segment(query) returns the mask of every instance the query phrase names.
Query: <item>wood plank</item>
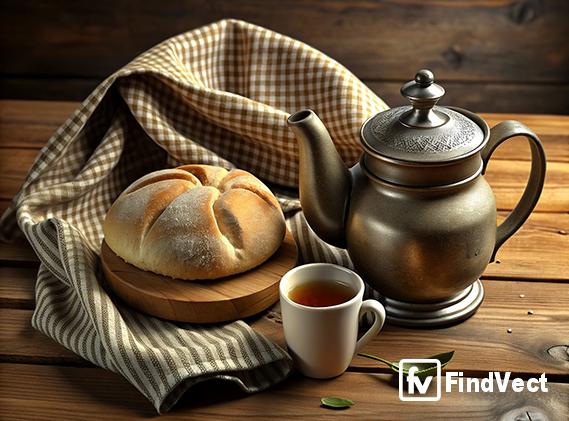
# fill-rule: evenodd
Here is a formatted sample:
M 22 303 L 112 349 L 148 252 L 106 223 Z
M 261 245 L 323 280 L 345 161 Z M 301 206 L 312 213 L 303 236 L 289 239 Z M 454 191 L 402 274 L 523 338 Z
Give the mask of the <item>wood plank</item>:
M 51 101 L 34 101 L 0 100 L 0 147 L 27 148 L 41 148 L 53 133 L 72 113 L 80 104 L 75 102 Z M 513 119 L 523 122 L 540 135 L 549 160 L 553 162 L 569 162 L 569 116 L 534 115 L 522 114 L 490 114 L 486 113 L 481 115 L 491 127 L 504 120 Z M 494 154 L 493 159 L 530 160 L 529 149 L 525 138 L 519 137 L 511 140 L 499 147 Z M 569 94 L 565 98 L 569 98 Z
M 518 232 L 503 245 L 498 254 L 497 258 L 500 263 L 491 263 L 483 275 L 487 278 L 513 279 L 552 280 L 565 281 L 569 280 L 569 271 L 566 263 L 569 259 L 569 214 L 547 213 L 534 212 Z M 14 244 L 8 244 L 0 242 L 0 263 L 20 266 L 25 265 L 35 267 L 38 261 L 37 257 L 25 239 L 21 239 Z M 503 220 L 508 212 L 499 212 L 499 221 Z M 1 275 L 0 280 L 5 279 Z
M 493 154 L 492 160 L 505 160 L 528 161 L 531 159 L 529 144 L 526 138 L 522 137 L 513 137 L 498 147 Z M 548 162 L 569 162 L 569 135 L 564 135 L 556 134 L 552 135 L 548 134 L 540 134 L 539 137 L 543 144 Z
M 104 77 L 94 78 L 60 77 L 45 77 L 39 76 L 27 77 L 0 75 L 0 98 L 12 100 L 30 100 L 55 101 L 61 102 L 68 101 L 82 101 L 105 79 Z
M 517 278 L 539 280 L 569 280 L 569 273 L 566 262 L 569 261 L 569 214 L 549 213 L 534 212 L 519 231 L 501 248 L 498 254 L 498 263 L 489 264 L 484 276 L 505 279 Z M 38 261 L 37 257 L 25 239 L 21 239 L 12 244 L 0 243 L 0 261 L 4 264 L 21 266 L 23 265 L 35 267 Z M 500 212 L 499 218 L 501 222 L 508 212 Z
M 569 289 L 566 284 L 484 280 L 485 298 L 483 304 L 475 315 L 459 325 L 438 329 L 409 329 L 389 325 L 362 351 L 395 361 L 404 358 L 423 358 L 443 352 L 456 350 L 450 369 L 463 371 L 469 375 L 479 376 L 487 371 L 498 370 L 524 374 L 545 372 L 561 379 L 569 373 L 569 356 L 562 360 L 553 357 L 548 351 L 552 347 L 569 345 Z M 282 346 L 285 344 L 280 326 L 281 322 L 280 315 L 276 313 L 270 313 L 251 324 L 254 328 Z M 367 369 L 382 372 L 388 372 L 384 366 L 357 356 L 352 362 L 351 369 L 356 370 Z M 513 329 L 509 334 L 506 329 Z
M 565 360 L 556 359 L 547 351 L 552 347 L 569 345 L 569 296 L 566 284 L 484 280 L 486 293 L 485 300 L 480 309 L 472 318 L 459 325 L 441 329 L 423 330 L 412 330 L 389 325 L 379 336 L 366 346 L 365 351 L 396 361 L 402 358 L 420 358 L 452 350 L 457 352 L 450 368 L 477 376 L 483 372 L 495 370 L 510 371 L 522 375 L 545 373 L 557 379 L 561 378 L 569 372 L 569 357 Z M 0 337 L 0 347 L 0 361 L 34 363 L 62 363 L 78 365 L 85 364 L 80 358 L 71 354 L 61 346 L 33 330 L 30 324 L 31 310 L 1 309 Z M 280 315 L 274 308 L 263 315 L 248 319 L 253 328 L 281 346 L 285 347 Z M 388 368 L 358 357 L 352 362 L 351 369 L 388 373 Z M 513 333 L 506 333 L 510 327 Z M 528 315 L 530 309 L 534 314 Z
M 31 319 L 32 311 L 0 308 L 0 314 L 2 318 L 2 322 L 0 325 L 0 336 L 2 340 L 0 343 L 0 362 L 11 362 L 37 364 L 57 364 L 81 366 L 90 366 L 91 364 L 35 329 L 31 325 Z
M 569 115 L 557 116 L 550 115 L 530 114 L 496 113 L 480 113 L 480 116 L 486 120 L 490 127 L 492 127 L 502 121 L 507 120 L 517 120 L 525 124 L 538 134 L 569 135 Z
M 0 16 L 0 36 L 3 55 L 0 73 L 8 75 L 56 77 L 105 77 L 151 46 L 171 36 L 229 16 L 262 25 L 310 44 L 347 66 L 360 78 L 394 80 L 412 76 L 417 69 L 428 67 L 435 71 L 439 79 L 562 83 L 568 81 L 569 47 L 566 41 L 568 3 L 562 0 L 550 0 L 545 7 L 540 1 L 512 2 L 508 0 L 485 1 L 395 0 L 384 2 L 365 0 L 350 2 L 334 0 L 308 0 L 300 2 L 265 1 L 261 8 L 256 0 L 234 2 L 223 0 L 172 2 L 158 6 L 151 2 L 125 1 L 118 4 L 110 0 L 88 3 L 58 0 L 29 7 L 24 2 L 7 1 Z
M 8 266 L 27 267 L 37 267 L 39 261 L 34 251 L 27 240 L 22 237 L 10 243 L 7 243 L 0 241 L 0 264 Z
M 534 212 L 518 232 L 503 245 L 498 254 L 497 258 L 500 263 L 495 262 L 489 265 L 484 274 L 486 278 L 548 280 L 569 280 L 569 271 L 566 263 L 569 259 L 569 214 L 549 213 Z M 0 263 L 20 266 L 25 265 L 35 267 L 38 261 L 37 257 L 27 242 L 22 239 L 13 244 L 0 243 Z M 499 212 L 499 221 L 503 220 L 508 212 Z
M 498 209 L 503 210 L 510 210 L 516 205 L 523 190 L 529 171 L 529 161 L 492 160 L 488 168 L 486 178 L 493 188 L 495 193 Z M 8 154 L 7 149 L 0 149 L 0 166 L 4 172 L 4 179 L 0 186 L 0 199 L 10 199 L 15 195 L 37 155 L 37 149 L 28 149 L 10 148 Z M 537 211 L 556 212 L 564 212 L 569 210 L 569 167 L 569 163 L 563 162 L 549 162 L 547 170 L 546 183 L 542 196 L 536 208 Z
M 423 419 L 427 412 L 432 419 L 457 419 L 468 420 L 491 419 L 513 419 L 518 414 L 526 416 L 526 410 L 536 419 L 564 420 L 569 413 L 566 401 L 569 385 L 548 382 L 548 392 L 530 393 L 526 391 L 519 393 L 443 393 L 439 402 L 403 403 L 398 399 L 398 391 L 390 376 L 364 373 L 346 373 L 340 377 L 327 381 L 314 380 L 295 375 L 268 391 L 247 396 L 234 385 L 217 381 L 207 382 L 190 389 L 172 411 L 160 417 L 174 420 L 243 419 L 269 416 L 275 419 L 327 419 L 348 416 L 350 420 L 389 419 L 412 420 Z M 2 364 L 0 382 L 0 415 L 7 419 L 107 420 L 148 418 L 156 415 L 150 404 L 136 390 L 117 375 L 97 368 L 85 368 Z M 345 396 L 356 401 L 355 406 L 340 412 L 323 408 L 319 404 L 321 396 Z
M 488 124 L 491 128 L 503 121 L 510 120 L 516 120 L 525 124 L 539 136 L 543 144 L 549 162 L 569 162 L 569 116 L 565 115 L 561 116 L 530 114 L 517 114 L 481 113 L 480 115 Z M 492 159 L 530 160 L 530 152 L 527 140 L 523 137 L 515 137 L 502 144 L 494 153 Z M 569 104 L 565 109 L 569 110 Z
M 489 265 L 483 275 L 486 278 L 515 279 L 548 280 L 569 281 L 569 214 L 544 213 L 534 212 L 518 232 L 501 247 L 497 255 L 497 261 Z M 500 223 L 505 217 L 508 212 L 500 212 L 499 217 Z
M 79 102 L 69 101 L 14 100 L 2 99 L 0 102 L 0 125 L 11 122 L 18 123 L 32 124 L 38 121 L 42 124 L 52 124 L 57 125 L 63 122 L 80 104 Z M 484 112 L 479 115 L 492 127 L 502 121 L 507 120 L 517 120 L 531 127 L 539 134 L 554 134 L 569 135 L 569 115 L 526 114 L 514 113 L 492 113 Z M 18 143 L 13 146 L 20 146 Z M 43 146 L 42 142 L 39 146 Z M 8 146 L 3 144 L 0 146 Z
M 498 160 L 491 160 L 487 169 L 485 177 L 494 191 L 498 210 L 511 210 L 518 202 L 523 192 L 530 169 L 530 161 Z M 551 212 L 569 212 L 569 163 L 552 162 L 548 162 L 544 188 L 539 201 L 534 211 Z
M 0 266 L 0 308 L 9 308 L 32 309 L 35 307 L 34 291 L 37 272 L 36 268 L 19 268 Z
M 543 372 L 566 376 L 569 371 L 569 354 L 562 360 L 553 357 L 548 351 L 552 347 L 569 345 L 569 288 L 565 284 L 504 281 L 484 281 L 485 297 L 483 304 L 474 316 L 461 324 L 443 329 L 423 330 L 412 331 L 394 327 L 388 327 L 366 348 L 367 352 L 390 359 L 425 357 L 447 351 L 456 350 L 451 368 L 475 375 L 494 370 L 510 371 L 518 373 L 534 373 Z M 359 357 L 353 363 L 354 368 L 373 367 L 373 362 Z M 508 333 L 507 329 L 512 329 L 512 333 Z
M 38 149 L 42 147 L 53 133 L 73 112 L 80 105 L 75 102 L 47 101 L 0 101 L 0 147 L 25 148 L 31 148 Z
M 37 149 L 30 149 L 12 148 L 6 149 L 2 148 L 0 151 L 0 168 L 2 168 L 3 178 L 2 182 L 0 184 L 0 199 L 12 199 L 19 189 L 39 152 Z
M 445 88 L 447 93 L 440 104 L 445 105 L 452 105 L 475 111 L 521 113 L 562 114 L 566 113 L 569 108 L 569 84 L 535 83 L 530 84 L 522 83 L 483 82 L 438 80 Z M 61 78 L 29 77 L 0 77 L 0 97 L 13 99 L 34 100 L 81 101 L 89 95 L 104 78 L 90 78 L 82 79 L 65 77 Z M 400 94 L 401 85 L 408 79 L 403 79 L 396 81 L 380 81 L 372 79 L 363 79 L 364 83 L 368 86 L 389 105 L 393 107 L 408 103 Z M 403 74 L 399 76 L 410 79 L 413 75 Z
M 460 81 L 444 80 L 436 73 L 437 82 L 445 88 L 446 93 L 439 103 L 444 106 L 450 105 L 460 107 L 475 112 L 516 113 L 566 114 L 569 109 L 569 84 L 565 82 L 560 84 L 496 82 Z M 408 100 L 401 96 L 400 89 L 403 83 L 411 79 L 415 74 L 400 74 L 398 81 L 387 81 L 363 79 L 364 83 L 369 87 L 391 107 L 395 107 L 409 104 Z M 38 91 L 30 81 L 28 86 L 21 86 L 21 93 L 27 92 L 31 95 Z M 7 92 L 11 92 L 9 80 L 7 81 Z M 54 98 L 65 99 L 62 88 L 62 95 Z M 29 95 L 30 99 L 35 97 Z

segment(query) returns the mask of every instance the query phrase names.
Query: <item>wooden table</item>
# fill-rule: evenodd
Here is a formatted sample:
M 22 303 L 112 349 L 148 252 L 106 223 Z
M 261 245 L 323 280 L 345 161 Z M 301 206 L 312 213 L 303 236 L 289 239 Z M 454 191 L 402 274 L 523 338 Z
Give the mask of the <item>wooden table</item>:
M 485 377 L 488 371 L 507 371 L 525 379 L 547 373 L 549 393 L 508 393 L 504 394 L 444 393 L 440 402 L 400 402 L 396 383 L 387 369 L 359 357 L 354 359 L 348 372 L 338 378 L 327 381 L 311 380 L 295 375 L 267 392 L 246 396 L 233 385 L 221 383 L 203 384 L 192 389 L 164 419 L 242 419 L 246 417 L 282 419 L 342 419 L 349 415 L 353 419 L 496 419 L 506 414 L 513 419 L 569 419 L 569 117 L 554 116 L 486 114 L 490 127 L 505 119 L 514 118 L 524 122 L 541 136 L 548 156 L 548 169 L 545 189 L 536 210 L 520 231 L 500 250 L 497 261 L 489 266 L 483 277 L 486 294 L 484 302 L 475 316 L 460 325 L 436 330 L 412 330 L 389 326 L 364 350 L 391 360 L 413 357 L 425 357 L 453 349 L 457 353 L 446 370 L 463 372 L 464 376 Z M 150 404 L 121 377 L 93 366 L 33 329 L 30 320 L 34 304 L 34 284 L 38 261 L 25 241 L 14 244 L 0 244 L 0 419 L 95 419 L 147 418 L 157 416 Z M 21 183 L 41 146 L 78 104 L 59 102 L 0 101 L 0 209 L 4 210 Z M 522 138 L 503 145 L 495 154 L 486 175 L 496 194 L 500 219 L 515 205 L 525 183 L 529 164 L 529 149 Z M 284 346 L 279 317 L 270 312 L 250 321 L 254 328 Z M 328 395 L 339 395 L 353 399 L 357 405 L 343 412 L 320 408 L 319 398 Z

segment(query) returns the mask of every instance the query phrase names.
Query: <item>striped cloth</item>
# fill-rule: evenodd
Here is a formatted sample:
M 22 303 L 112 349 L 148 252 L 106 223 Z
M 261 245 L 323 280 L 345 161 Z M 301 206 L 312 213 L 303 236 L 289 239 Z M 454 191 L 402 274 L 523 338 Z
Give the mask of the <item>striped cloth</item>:
M 365 85 L 335 61 L 300 42 L 242 21 L 224 20 L 169 39 L 146 52 L 102 82 L 43 147 L 18 194 L 0 221 L 4 239 L 16 236 L 20 227 L 41 260 L 36 289 L 36 307 L 32 321 L 34 327 L 92 363 L 122 375 L 150 400 L 159 412 L 167 411 L 190 386 L 207 379 L 220 378 L 235 382 L 248 392 L 260 391 L 284 379 L 291 370 L 291 360 L 286 352 L 241 321 L 215 326 L 176 324 L 141 314 L 114 300 L 103 288 L 98 256 L 102 239 L 102 222 L 109 207 L 122 190 L 141 175 L 158 169 L 192 163 L 244 168 L 274 186 L 300 251 L 300 262 L 325 261 L 351 266 L 347 253 L 322 243 L 311 231 L 303 217 L 298 200 L 284 194 L 297 186 L 297 143 L 285 123 L 289 112 L 308 107 L 316 110 L 327 125 L 343 159 L 351 165 L 359 155 L 358 133 L 361 123 L 371 115 L 388 108 Z

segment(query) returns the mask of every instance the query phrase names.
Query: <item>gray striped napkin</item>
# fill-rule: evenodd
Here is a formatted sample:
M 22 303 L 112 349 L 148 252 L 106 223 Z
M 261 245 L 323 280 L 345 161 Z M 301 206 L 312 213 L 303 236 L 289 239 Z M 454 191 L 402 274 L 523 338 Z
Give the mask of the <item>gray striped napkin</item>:
M 0 221 L 3 238 L 15 237 L 20 227 L 41 260 L 36 289 L 36 307 L 32 321 L 34 327 L 92 363 L 122 375 L 152 402 L 158 412 L 167 411 L 191 385 L 214 377 L 235 382 L 248 392 L 260 391 L 284 379 L 291 370 L 291 360 L 287 353 L 241 321 L 213 326 L 175 324 L 138 313 L 111 298 L 101 284 L 98 256 L 102 239 L 102 220 L 113 201 L 129 183 L 152 170 L 192 163 L 244 168 L 275 186 L 295 187 L 297 182 L 297 144 L 284 122 L 289 112 L 306 107 L 314 108 L 328 125 L 341 156 L 350 164 L 360 155 L 357 138 L 360 124 L 369 116 L 388 107 L 340 64 L 302 43 L 245 22 L 226 20 L 169 39 L 144 53 L 103 82 L 49 140 L 34 163 L 22 187 Z M 301 262 L 325 261 L 352 266 L 345 252 L 321 242 L 306 224 L 297 200 L 280 195 L 279 199 L 299 248 Z

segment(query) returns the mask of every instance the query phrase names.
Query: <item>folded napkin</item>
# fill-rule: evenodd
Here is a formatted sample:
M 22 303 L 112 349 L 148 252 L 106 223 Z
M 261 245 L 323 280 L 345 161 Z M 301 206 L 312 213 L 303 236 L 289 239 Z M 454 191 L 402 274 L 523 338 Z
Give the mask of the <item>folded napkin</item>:
M 18 235 L 18 224 L 41 260 L 36 287 L 36 308 L 31 321 L 34 327 L 90 362 L 122 375 L 150 400 L 159 412 L 167 411 L 190 386 L 207 379 L 220 378 L 235 382 L 247 392 L 258 392 L 284 379 L 292 368 L 289 354 L 240 321 L 223 325 L 205 326 L 172 323 L 139 313 L 112 299 L 102 286 L 98 255 L 103 236 L 101 224 L 110 205 L 125 187 L 144 174 L 157 169 L 192 163 L 244 168 L 274 186 L 293 187 L 297 185 L 297 143 L 285 124 L 288 113 L 307 107 L 315 109 L 329 129 L 342 157 L 350 164 L 359 155 L 358 130 L 365 118 L 388 107 L 351 73 L 330 58 L 300 42 L 239 20 L 224 20 L 172 38 L 142 54 L 101 83 L 42 148 L 23 185 L 0 222 L 4 239 Z M 298 200 L 281 196 L 280 202 L 299 247 L 301 261 L 327 261 L 350 266 L 346 252 L 323 244 L 309 229 L 300 211 Z

